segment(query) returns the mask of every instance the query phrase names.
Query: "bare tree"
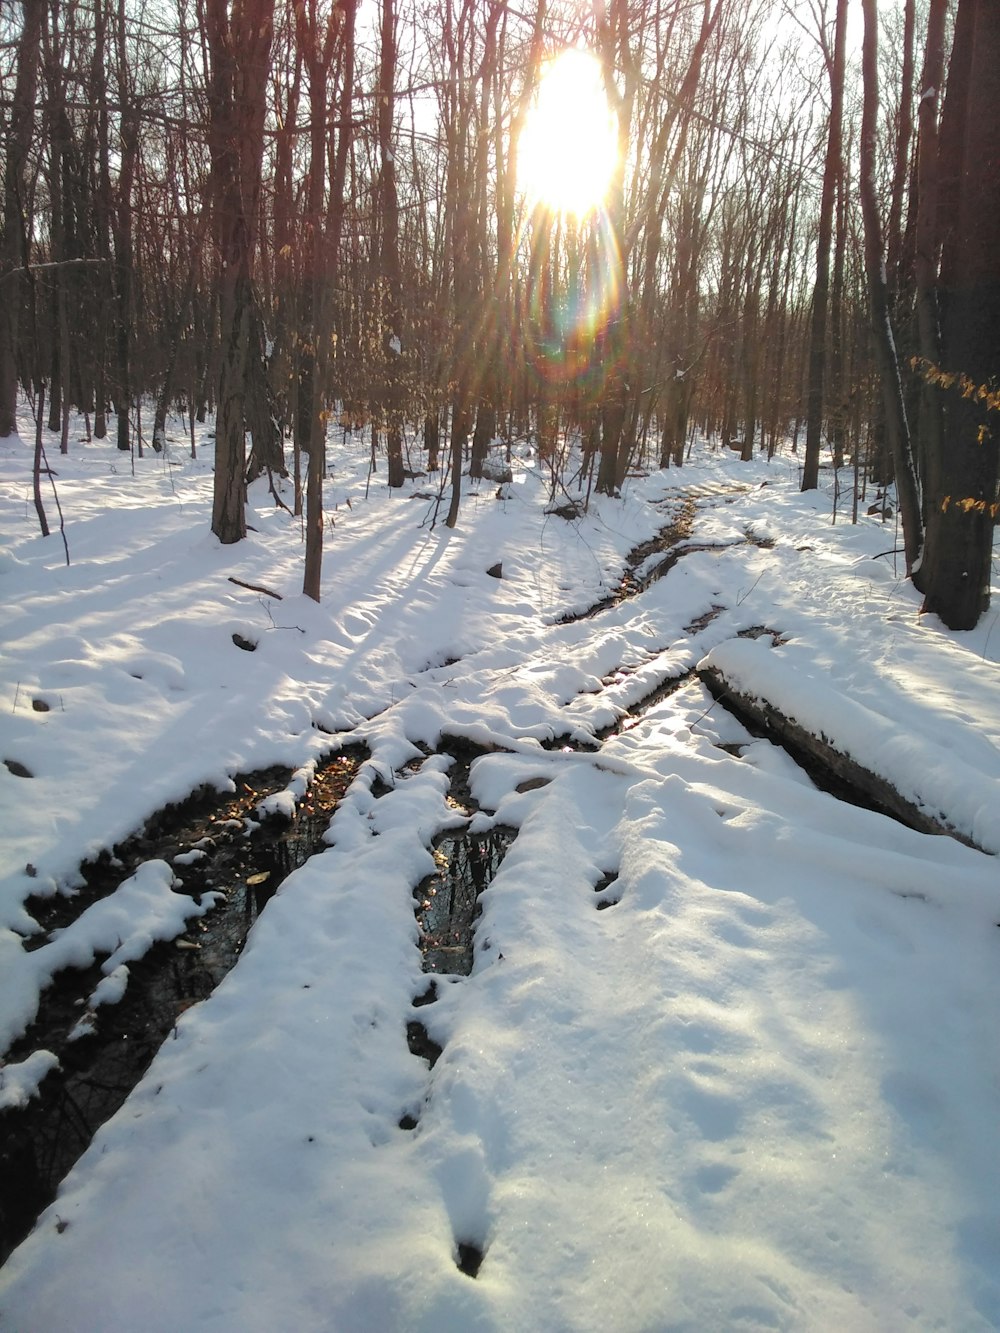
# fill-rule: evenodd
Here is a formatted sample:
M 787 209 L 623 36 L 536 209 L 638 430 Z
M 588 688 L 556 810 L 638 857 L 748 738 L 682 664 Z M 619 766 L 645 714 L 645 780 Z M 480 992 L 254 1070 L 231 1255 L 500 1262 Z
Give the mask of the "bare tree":
M 16 410 L 18 383 L 18 357 L 21 334 L 21 309 L 24 296 L 24 270 L 28 262 L 30 229 L 25 197 L 27 166 L 33 137 L 35 100 L 40 58 L 44 0 L 22 0 L 23 22 L 18 42 L 16 80 L 5 138 L 3 232 L 0 241 L 0 438 L 16 434 Z
M 874 343 L 879 371 L 886 428 L 895 476 L 902 523 L 907 575 L 911 573 L 920 556 L 922 542 L 920 508 L 901 379 L 891 318 L 882 233 L 875 190 L 875 143 L 879 104 L 877 62 L 878 36 L 875 0 L 863 0 L 865 23 L 863 49 L 864 93 L 859 178 L 865 235 L 865 259 Z
M 939 220 L 942 248 L 938 293 L 941 322 L 940 365 L 924 365 L 924 373 L 940 396 L 942 418 L 941 455 L 929 469 L 935 488 L 928 498 L 926 549 L 917 580 L 924 593 L 924 610 L 938 614 L 951 629 L 972 629 L 988 605 L 994 530 L 998 513 L 998 466 L 1000 462 L 1000 401 L 996 388 L 1000 371 L 1000 122 L 995 111 L 1000 102 L 1000 7 L 992 0 L 960 0 L 943 113 L 939 149 Z
M 205 0 L 206 35 L 211 58 L 208 100 L 217 240 L 220 257 L 219 289 L 221 354 L 217 416 L 212 531 L 226 544 L 245 537 L 245 450 L 246 406 L 253 308 L 252 275 L 257 233 L 262 166 L 265 102 L 273 27 L 274 0 Z
M 824 395 L 827 361 L 826 349 L 831 247 L 837 184 L 842 168 L 842 129 L 846 48 L 847 0 L 837 0 L 832 55 L 827 44 L 825 26 L 821 21 L 820 34 L 830 81 L 831 100 L 816 252 L 816 267 L 810 333 L 808 402 L 806 446 L 801 487 L 803 491 L 817 488 L 825 402 Z

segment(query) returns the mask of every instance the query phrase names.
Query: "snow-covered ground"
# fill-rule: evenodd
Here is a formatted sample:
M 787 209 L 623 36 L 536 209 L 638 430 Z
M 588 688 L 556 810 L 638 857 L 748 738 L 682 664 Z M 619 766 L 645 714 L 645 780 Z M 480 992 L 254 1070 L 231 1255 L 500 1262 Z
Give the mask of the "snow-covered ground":
M 1000 1327 L 1000 1048 L 1000 874 L 1000 602 L 974 633 L 948 634 L 901 578 L 892 524 L 832 522 L 827 494 L 800 495 L 794 458 L 745 464 L 700 444 L 684 469 L 629 480 L 623 500 L 594 499 L 582 520 L 546 515 L 547 483 L 529 460 L 465 498 L 457 531 L 431 524 L 433 502 L 366 484 L 364 450 L 334 447 L 321 606 L 301 597 L 300 525 L 256 485 L 247 541 L 225 549 L 210 535 L 211 446 L 192 462 L 180 437 L 167 457 L 123 458 L 110 442 L 51 449 L 70 551 L 36 533 L 27 442 L 0 446 L 0 584 L 4 609 L 0 766 L 0 1050 L 23 1030 L 55 969 L 106 957 L 100 1002 L 114 1003 L 149 940 L 176 936 L 193 907 L 156 861 L 42 947 L 24 950 L 26 895 L 70 890 L 78 864 L 199 784 L 274 763 L 305 770 L 341 737 L 366 742 L 372 754 L 331 822 L 328 849 L 291 875 L 256 925 L 240 962 L 208 1000 L 185 1012 L 139 1087 L 96 1138 L 31 1236 L 0 1271 L 0 1324 L 16 1333 L 530 1330 L 970 1330 Z M 438 1003 L 412 1009 L 425 986 L 411 890 L 433 866 L 432 837 L 455 822 L 444 756 L 423 756 L 446 732 L 492 747 L 472 768 L 476 830 L 501 822 L 520 831 L 483 901 L 472 976 L 440 982 Z M 782 752 L 748 736 L 694 678 L 597 750 L 542 749 L 555 736 L 586 742 L 666 678 L 683 676 L 706 657 L 877 772 L 985 850 L 918 833 L 818 792 Z M 615 587 L 627 551 L 666 523 L 681 490 L 697 498 L 693 550 L 637 598 L 562 624 Z M 0 1070 L 0 1103 L 26 1100 L 54 1059 L 43 1052 Z M 434 1068 L 409 1052 L 405 1024 L 417 1015 L 444 1051 Z M 458 1245 L 484 1252 L 476 1278 L 458 1269 Z M 233 584 L 229 576 L 282 593 L 282 600 Z

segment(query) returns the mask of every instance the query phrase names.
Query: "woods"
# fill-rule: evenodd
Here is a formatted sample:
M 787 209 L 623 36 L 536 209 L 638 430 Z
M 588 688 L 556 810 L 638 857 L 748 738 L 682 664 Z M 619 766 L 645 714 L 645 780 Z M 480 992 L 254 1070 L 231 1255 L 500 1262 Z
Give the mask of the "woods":
M 449 497 L 448 525 L 461 522 L 462 473 L 481 475 L 491 450 L 530 435 L 559 485 L 616 494 L 634 470 L 681 465 L 694 427 L 747 457 L 784 448 L 801 460 L 803 489 L 817 487 L 821 469 L 853 464 L 858 487 L 897 485 L 906 566 L 931 610 L 953 629 L 973 627 L 987 604 L 997 505 L 1000 330 L 998 103 L 1000 16 L 990 0 L 869 1 L 601 0 L 588 8 L 546 0 L 517 11 L 498 0 L 298 0 L 176 0 L 144 8 L 124 0 L 21 0 L 0 13 L 3 197 L 0 254 L 0 436 L 14 434 L 18 393 L 28 395 L 67 449 L 70 412 L 82 412 L 97 439 L 113 430 L 119 450 L 164 449 L 167 413 L 217 421 L 214 532 L 225 543 L 243 537 L 246 476 L 290 472 L 306 533 L 305 592 L 321 596 L 323 445 L 330 421 L 349 427 L 391 488 L 423 472 Z M 621 152 L 599 207 L 558 208 L 518 181 L 518 144 L 552 57 L 569 46 L 596 56 Z

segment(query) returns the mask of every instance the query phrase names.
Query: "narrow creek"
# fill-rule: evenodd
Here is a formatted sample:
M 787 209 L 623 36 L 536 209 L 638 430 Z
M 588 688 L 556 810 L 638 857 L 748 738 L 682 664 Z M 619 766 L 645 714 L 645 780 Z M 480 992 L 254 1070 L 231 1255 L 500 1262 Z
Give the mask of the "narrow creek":
M 485 833 L 473 834 L 467 826 L 443 832 L 434 841 L 435 870 L 414 889 L 414 907 L 418 928 L 423 970 L 428 976 L 427 984 L 411 1001 L 415 1012 L 438 1000 L 438 978 L 468 976 L 473 968 L 476 925 L 481 912 L 481 895 L 490 885 L 516 835 L 516 829 L 499 825 Z M 443 737 L 439 750 L 452 756 L 450 774 L 449 805 L 468 817 L 478 808 L 469 786 L 471 764 L 485 750 L 453 737 Z M 423 1020 L 413 1015 L 405 1025 L 409 1051 L 433 1069 L 443 1048 L 431 1037 Z M 473 1279 L 478 1275 L 485 1253 L 481 1239 L 457 1234 L 454 1238 L 454 1261 L 460 1272 Z M 401 1131 L 415 1131 L 420 1121 L 407 1113 L 398 1121 Z
M 44 993 L 36 1020 L 6 1054 L 7 1062 L 18 1062 L 37 1049 L 53 1051 L 60 1065 L 43 1080 L 38 1094 L 24 1106 L 0 1112 L 0 1266 L 24 1237 L 100 1126 L 116 1112 L 139 1081 L 183 1010 L 209 995 L 238 960 L 251 927 L 286 876 L 324 846 L 323 837 L 336 806 L 363 760 L 361 750 L 339 751 L 319 766 L 292 819 L 254 817 L 263 799 L 288 787 L 289 770 L 273 769 L 237 776 L 235 794 L 204 789 L 151 818 L 140 833 L 81 869 L 87 884 L 75 898 L 29 899 L 28 908 L 45 932 L 25 945 L 38 947 L 93 903 L 110 894 L 144 862 L 161 858 L 176 867 L 182 892 L 198 899 L 209 889 L 225 895 L 204 917 L 192 919 L 176 942 L 157 944 L 141 959 L 129 964 L 129 983 L 120 1002 L 88 1012 L 85 999 L 101 979 L 100 965 L 60 971 Z M 84 1018 L 85 1036 L 70 1036 Z
M 236 962 L 251 926 L 286 876 L 321 848 L 330 817 L 365 756 L 358 750 L 338 753 L 321 766 L 291 821 L 254 818 L 262 799 L 288 785 L 288 772 L 275 769 L 238 778 L 235 795 L 202 791 L 150 821 L 139 835 L 83 870 L 88 883 L 76 899 L 33 899 L 27 906 L 45 933 L 26 947 L 44 943 L 50 932 L 71 922 L 88 904 L 111 892 L 142 862 L 159 857 L 177 866 L 184 892 L 196 898 L 210 889 L 225 889 L 225 898 L 203 918 L 194 919 L 180 941 L 156 947 L 130 968 L 129 985 L 121 1002 L 98 1010 L 92 1035 L 68 1041 L 101 974 L 99 968 L 60 973 L 46 992 L 36 1021 L 6 1055 L 14 1063 L 36 1049 L 54 1050 L 61 1064 L 27 1106 L 0 1114 L 0 1266 L 29 1230 L 95 1132 L 123 1103 L 185 1008 L 207 997 Z M 413 999 L 406 1032 L 410 1051 L 432 1068 L 442 1052 L 418 1014 L 437 999 L 439 978 L 467 976 L 472 970 L 481 895 L 490 886 L 517 832 L 501 826 L 479 835 L 462 828 L 441 833 L 434 843 L 436 869 L 413 892 L 426 985 Z M 688 544 L 697 500 L 687 495 L 655 538 L 634 548 L 619 587 L 611 597 L 565 620 L 584 619 L 641 593 L 691 551 L 726 548 Z M 472 762 L 483 750 L 448 736 L 439 748 L 453 757 L 449 802 L 467 816 L 477 810 L 468 782 Z M 695 669 L 663 681 L 597 738 L 599 743 L 634 726 L 661 701 L 698 678 Z M 801 756 L 790 751 L 816 784 L 842 799 L 871 807 L 869 799 L 801 763 Z M 456 1237 L 456 1266 L 468 1276 L 476 1277 L 484 1254 L 473 1240 Z M 594 886 L 598 911 L 618 902 L 613 873 Z M 702 630 L 722 608 L 715 606 L 684 632 Z M 400 1130 L 415 1131 L 418 1121 L 408 1114 L 399 1121 Z M 776 631 L 760 626 L 743 633 L 776 636 Z M 176 862 L 194 849 L 207 855 Z M 716 703 L 739 717 L 721 698 Z M 725 747 L 738 756 L 743 747 Z
M 435 871 L 421 881 L 414 891 L 414 909 L 418 927 L 423 971 L 430 975 L 426 988 L 412 1000 L 415 1009 L 434 1002 L 438 994 L 435 976 L 468 976 L 474 961 L 475 928 L 481 911 L 480 896 L 491 884 L 517 832 L 508 826 L 497 826 L 482 834 L 470 833 L 467 826 L 440 833 L 434 840 Z M 449 805 L 469 817 L 478 809 L 469 787 L 471 764 L 484 750 L 448 736 L 442 740 L 440 752 L 451 755 Z M 410 1051 L 433 1066 L 441 1052 L 421 1021 L 415 1018 L 406 1025 Z M 401 1128 L 415 1129 L 415 1123 L 401 1123 Z

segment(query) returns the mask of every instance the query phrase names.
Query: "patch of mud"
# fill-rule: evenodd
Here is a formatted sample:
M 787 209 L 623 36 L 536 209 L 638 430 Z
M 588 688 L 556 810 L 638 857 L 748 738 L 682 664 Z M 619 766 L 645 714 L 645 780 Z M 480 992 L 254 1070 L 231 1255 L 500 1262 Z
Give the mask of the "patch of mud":
M 434 855 L 438 870 L 419 884 L 415 895 L 424 971 L 468 976 L 473 965 L 475 924 L 480 914 L 480 897 L 495 876 L 515 834 L 511 828 L 497 827 L 484 834 L 470 834 L 464 830 L 449 831 L 436 841 Z
M 558 623 L 567 624 L 590 618 L 640 593 L 664 573 L 680 557 L 675 549 L 679 543 L 690 538 L 696 507 L 693 498 L 684 498 L 674 512 L 670 520 L 651 538 L 632 548 L 626 558 L 626 566 L 618 586 L 612 593 L 596 602 L 583 611 L 570 613 L 560 618 Z M 662 561 L 651 563 L 654 556 L 667 552 Z
M 483 834 L 471 834 L 466 827 L 442 832 L 434 841 L 435 872 L 424 879 L 414 891 L 415 909 L 425 972 L 447 975 L 469 975 L 473 964 L 475 926 L 481 912 L 480 897 L 495 876 L 517 831 L 500 825 Z M 478 809 L 470 788 L 471 763 L 485 750 L 457 738 L 449 737 L 442 741 L 442 751 L 452 757 L 448 800 L 453 809 L 469 817 Z
M 479 1246 L 471 1242 L 464 1242 L 458 1241 L 456 1248 L 456 1263 L 459 1270 L 466 1275 L 473 1278 L 477 1277 L 484 1257 L 484 1252 Z
M 362 751 L 339 752 L 320 767 L 291 820 L 275 817 L 262 821 L 254 817 L 263 798 L 287 787 L 291 774 L 284 768 L 240 776 L 233 794 L 203 789 L 150 819 L 142 831 L 83 869 L 87 884 L 76 897 L 32 898 L 28 908 L 47 932 L 27 945 L 44 945 L 48 932 L 72 922 L 88 905 L 111 893 L 144 862 L 158 857 L 171 864 L 182 883 L 177 890 L 197 898 L 210 889 L 225 895 L 205 917 L 193 920 L 179 940 L 154 946 L 142 959 L 129 964 L 128 986 L 120 1002 L 88 1012 L 85 1001 L 102 977 L 99 962 L 86 969 L 68 969 L 57 974 L 43 996 L 36 1020 L 7 1053 L 8 1062 L 19 1062 L 36 1050 L 51 1050 L 61 1062 L 26 1106 L 0 1113 L 0 1265 L 23 1237 L 98 1129 L 122 1105 L 185 1009 L 208 996 L 237 961 L 252 925 L 288 874 L 325 846 L 323 838 L 333 812 L 363 760 Z

